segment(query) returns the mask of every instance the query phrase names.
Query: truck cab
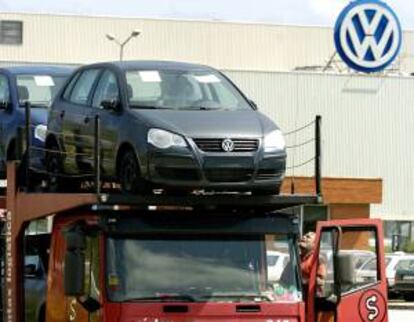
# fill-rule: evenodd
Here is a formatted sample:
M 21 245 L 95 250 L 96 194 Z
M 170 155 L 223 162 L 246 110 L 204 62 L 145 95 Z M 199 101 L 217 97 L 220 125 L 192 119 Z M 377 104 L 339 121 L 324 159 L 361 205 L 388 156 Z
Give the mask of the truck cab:
M 139 211 L 106 211 L 70 218 L 64 216 L 55 218 L 52 236 L 46 316 L 49 321 L 191 321 L 386 321 L 386 305 L 387 299 L 381 224 L 379 221 L 357 220 L 320 223 L 317 230 L 317 247 L 313 255 L 312 273 L 308 282 L 301 279 L 300 256 L 297 244 L 301 233 L 298 217 L 287 213 L 260 211 L 246 213 L 242 211 L 196 211 L 192 210 L 170 211 L 139 210 Z M 364 280 L 357 276 L 356 261 L 351 251 L 371 251 L 378 264 L 377 277 Z M 289 258 L 278 279 L 270 278 L 268 255 L 273 250 Z M 325 266 L 326 274 L 322 283 L 318 282 L 317 271 L 321 264 Z

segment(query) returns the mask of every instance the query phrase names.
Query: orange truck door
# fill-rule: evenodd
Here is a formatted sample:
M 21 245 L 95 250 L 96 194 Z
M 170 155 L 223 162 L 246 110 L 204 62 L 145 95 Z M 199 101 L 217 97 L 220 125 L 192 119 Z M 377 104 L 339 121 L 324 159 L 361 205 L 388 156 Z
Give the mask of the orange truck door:
M 307 322 L 387 322 L 387 285 L 385 273 L 384 241 L 382 222 L 379 220 L 359 219 L 318 222 L 317 231 L 317 250 L 314 254 L 312 269 L 308 287 L 307 308 Z M 322 279 L 320 271 L 324 272 Z

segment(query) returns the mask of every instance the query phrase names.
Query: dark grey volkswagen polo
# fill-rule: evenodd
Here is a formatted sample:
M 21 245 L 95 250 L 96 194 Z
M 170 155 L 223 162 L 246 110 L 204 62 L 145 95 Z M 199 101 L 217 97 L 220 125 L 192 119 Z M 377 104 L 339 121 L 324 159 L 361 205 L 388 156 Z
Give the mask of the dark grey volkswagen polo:
M 286 155 L 284 138 L 279 128 L 269 118 L 257 111 L 256 106 L 225 76 L 215 69 L 201 65 L 173 62 L 150 61 L 100 63 L 81 67 L 72 76 L 54 102 L 50 111 L 46 144 L 47 150 L 60 152 L 49 152 L 46 159 L 51 185 L 59 185 L 59 174 L 78 176 L 93 171 L 94 160 L 93 153 L 94 118 L 99 115 L 101 126 L 102 175 L 104 179 L 119 181 L 124 192 L 146 193 L 155 188 L 162 188 L 169 191 L 203 189 L 209 191 L 249 191 L 266 194 L 278 193 L 285 173 Z

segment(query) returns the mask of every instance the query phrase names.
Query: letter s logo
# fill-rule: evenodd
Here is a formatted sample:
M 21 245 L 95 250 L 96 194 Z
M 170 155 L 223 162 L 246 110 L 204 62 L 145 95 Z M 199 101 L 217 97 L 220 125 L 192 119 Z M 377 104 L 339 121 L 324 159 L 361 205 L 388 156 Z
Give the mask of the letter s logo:
M 76 308 L 75 308 L 77 301 L 76 303 L 76 299 L 72 299 L 72 300 L 69 305 L 69 321 L 71 321 L 71 322 L 76 320 L 76 316 L 77 316 L 76 312 Z
M 368 311 L 368 320 L 371 321 L 375 320 L 375 319 L 379 314 L 379 310 L 377 304 L 378 299 L 376 295 L 374 295 L 366 299 L 366 307 Z

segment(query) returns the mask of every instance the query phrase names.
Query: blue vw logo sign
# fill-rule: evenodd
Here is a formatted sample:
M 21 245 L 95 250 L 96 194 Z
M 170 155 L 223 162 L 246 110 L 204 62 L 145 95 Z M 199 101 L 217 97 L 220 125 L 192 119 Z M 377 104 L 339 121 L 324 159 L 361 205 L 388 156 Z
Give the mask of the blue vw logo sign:
M 350 3 L 341 13 L 337 20 L 334 33 L 336 50 L 344 62 L 350 67 L 358 71 L 369 73 L 383 70 L 392 63 L 399 53 L 402 41 L 402 33 L 399 21 L 395 13 L 388 5 L 383 2 L 374 0 L 358 0 Z

